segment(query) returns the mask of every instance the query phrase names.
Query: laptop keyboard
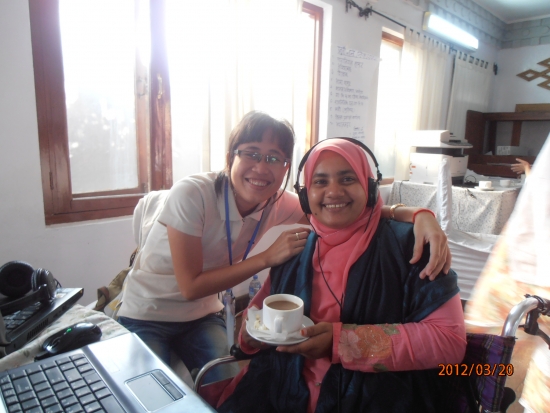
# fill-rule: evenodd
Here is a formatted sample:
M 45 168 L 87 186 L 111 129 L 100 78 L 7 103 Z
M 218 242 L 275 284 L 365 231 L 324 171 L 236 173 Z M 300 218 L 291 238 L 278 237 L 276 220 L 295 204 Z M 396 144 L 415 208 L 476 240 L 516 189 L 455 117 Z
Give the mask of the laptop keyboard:
M 113 413 L 125 412 L 84 354 L 77 354 L 51 360 L 46 360 L 33 364 L 28 367 L 23 366 L 0 374 L 0 391 L 9 412 L 42 413 L 56 413 L 60 412 L 75 413 L 85 412 L 90 413 L 100 412 Z
M 7 315 L 3 316 L 7 332 L 10 332 L 21 325 L 27 320 L 31 318 L 41 307 L 41 303 L 38 302 L 12 314 Z

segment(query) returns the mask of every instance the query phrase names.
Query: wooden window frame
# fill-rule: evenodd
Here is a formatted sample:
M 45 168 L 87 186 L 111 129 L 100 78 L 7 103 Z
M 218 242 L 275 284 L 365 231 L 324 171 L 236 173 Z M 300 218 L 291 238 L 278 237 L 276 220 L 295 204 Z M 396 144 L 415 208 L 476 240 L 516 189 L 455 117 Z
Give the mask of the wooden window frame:
M 164 0 L 150 1 L 151 31 L 151 59 L 148 81 L 146 68 L 136 67 L 135 80 L 136 88 L 136 132 L 138 136 L 138 166 L 139 182 L 137 187 L 124 190 L 81 194 L 72 194 L 71 181 L 61 38 L 59 19 L 59 0 L 29 0 L 32 51 L 33 59 L 42 185 L 46 225 L 77 222 L 132 215 L 138 200 L 151 190 L 169 189 L 172 185 L 171 118 L 170 109 L 170 87 L 163 19 L 165 4 Z M 302 10 L 312 15 L 315 20 L 314 66 L 312 70 L 311 98 L 308 104 L 308 130 L 306 145 L 310 146 L 318 142 L 319 130 L 321 57 L 323 25 L 323 9 L 304 1 Z
M 404 39 L 397 36 L 391 34 L 385 31 L 382 31 L 382 40 L 392 43 L 402 48 L 404 44 Z
M 304 1 L 302 7 L 302 11 L 311 15 L 315 22 L 314 31 L 314 51 L 311 85 L 312 85 L 310 99 L 308 99 L 307 118 L 308 129 L 306 135 L 306 150 L 318 142 L 319 138 L 320 99 L 321 81 L 322 44 L 323 34 L 323 8 Z
M 153 82 L 151 86 L 151 95 L 157 97 L 149 109 L 147 102 L 150 96 L 136 96 L 136 127 L 138 151 L 138 173 L 139 181 L 136 187 L 123 190 L 82 194 L 72 194 L 71 185 L 67 122 L 58 0 L 29 1 L 32 49 L 34 69 L 39 141 L 45 219 L 46 225 L 132 215 L 137 202 L 148 190 L 169 188 L 171 184 L 171 129 L 165 126 L 170 123 L 169 86 L 165 53 L 161 39 L 152 43 L 151 73 L 155 73 L 163 81 Z M 151 3 L 151 15 L 157 19 L 163 14 L 164 1 L 156 1 Z M 158 35 L 163 21 L 157 20 L 151 29 Z M 144 79 L 144 68 L 136 67 L 136 79 Z M 151 125 L 149 129 L 147 120 L 147 111 L 150 111 Z

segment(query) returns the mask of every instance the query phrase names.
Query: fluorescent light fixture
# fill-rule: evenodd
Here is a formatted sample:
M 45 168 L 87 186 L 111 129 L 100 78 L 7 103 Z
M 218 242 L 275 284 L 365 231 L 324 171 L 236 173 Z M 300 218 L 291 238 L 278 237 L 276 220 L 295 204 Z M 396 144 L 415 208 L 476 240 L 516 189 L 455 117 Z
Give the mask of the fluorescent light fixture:
M 423 29 L 451 42 L 459 45 L 469 50 L 474 51 L 478 49 L 479 43 L 477 38 L 458 27 L 445 20 L 440 17 L 435 15 L 430 12 L 426 12 L 424 16 Z

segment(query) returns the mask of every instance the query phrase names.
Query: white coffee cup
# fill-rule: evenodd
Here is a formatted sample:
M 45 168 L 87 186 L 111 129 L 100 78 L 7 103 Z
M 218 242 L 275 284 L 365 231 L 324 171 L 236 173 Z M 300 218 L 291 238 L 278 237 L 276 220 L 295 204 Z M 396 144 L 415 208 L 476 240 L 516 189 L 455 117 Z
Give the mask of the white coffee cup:
M 500 186 L 505 187 L 510 187 L 512 183 L 512 180 L 508 179 L 504 179 L 500 180 Z
M 492 187 L 492 181 L 479 181 L 479 188 L 482 189 L 491 189 Z
M 288 294 L 275 294 L 265 298 L 263 303 L 262 316 L 263 324 L 274 334 L 278 336 L 285 336 L 301 329 L 303 324 L 303 317 L 304 303 L 299 297 Z

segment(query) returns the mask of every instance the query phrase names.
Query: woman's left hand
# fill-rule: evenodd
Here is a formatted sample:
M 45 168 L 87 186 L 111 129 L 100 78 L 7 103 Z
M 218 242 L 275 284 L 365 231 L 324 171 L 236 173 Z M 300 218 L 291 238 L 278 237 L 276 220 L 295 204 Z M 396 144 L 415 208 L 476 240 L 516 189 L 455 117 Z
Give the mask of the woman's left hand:
M 302 329 L 301 332 L 302 336 L 311 338 L 299 344 L 288 346 L 279 346 L 275 349 L 280 352 L 300 354 L 309 359 L 315 359 L 332 356 L 333 334 L 333 327 L 332 323 L 322 322 L 313 326 Z
M 430 212 L 419 212 L 416 216 L 414 225 L 415 243 L 413 251 L 413 256 L 409 263 L 415 264 L 421 257 L 425 243 L 430 243 L 430 255 L 428 264 L 420 273 L 421 280 L 427 276 L 433 281 L 442 270 L 446 275 L 451 267 L 451 255 L 446 236 L 437 221 Z

